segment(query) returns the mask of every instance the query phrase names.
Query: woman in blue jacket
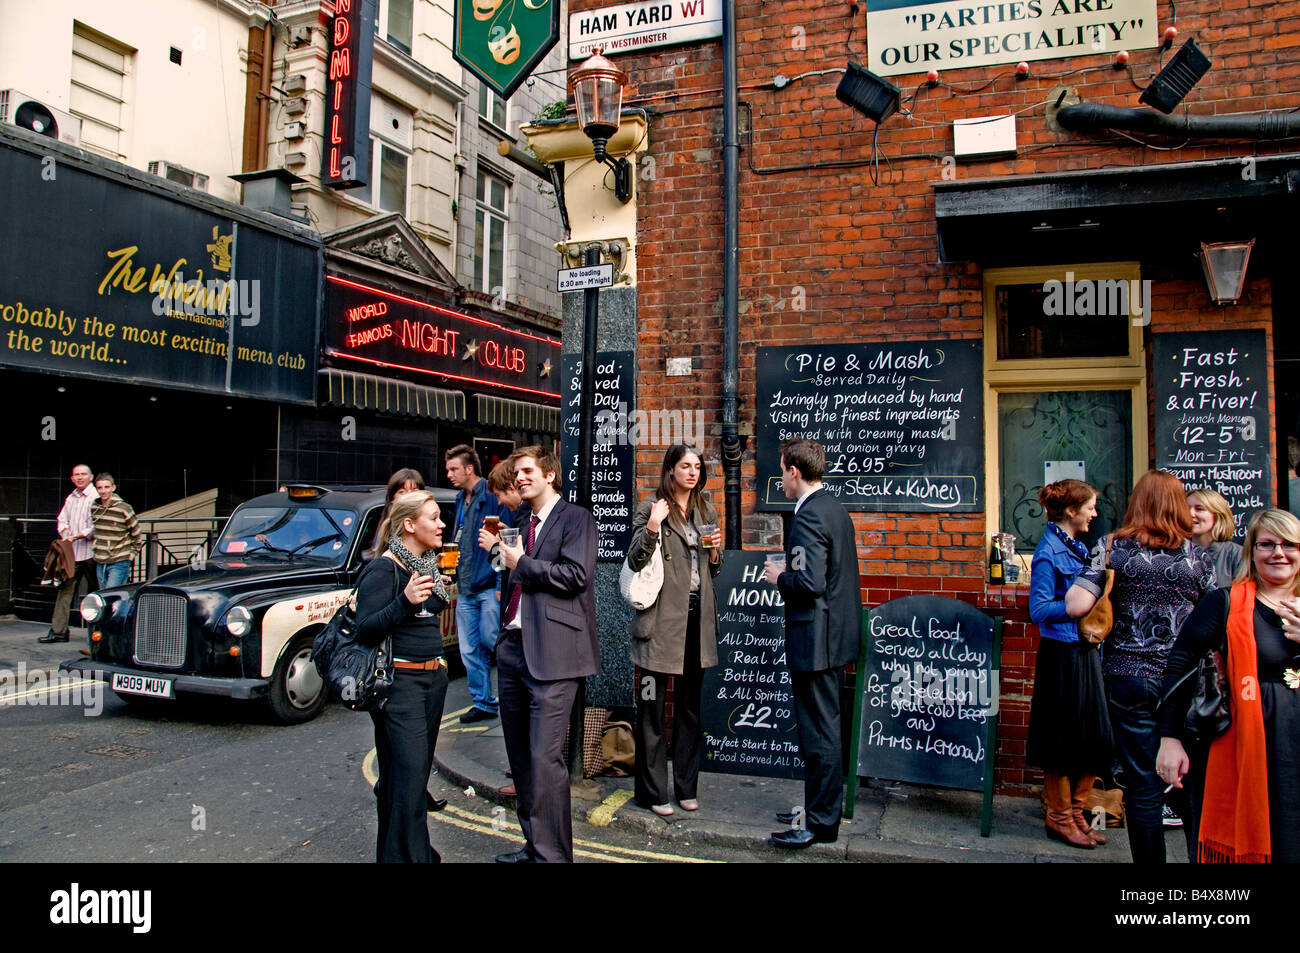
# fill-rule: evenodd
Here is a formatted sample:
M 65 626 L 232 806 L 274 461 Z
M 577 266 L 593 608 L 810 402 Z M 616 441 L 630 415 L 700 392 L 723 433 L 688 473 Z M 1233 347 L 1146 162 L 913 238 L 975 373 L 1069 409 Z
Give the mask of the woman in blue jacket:
M 1067 613 L 1065 595 L 1078 574 L 1090 564 L 1088 548 L 1078 539 L 1096 515 L 1096 491 L 1084 481 L 1067 479 L 1046 486 L 1038 495 L 1049 522 L 1032 558 L 1029 612 L 1040 631 L 1026 755 L 1029 763 L 1043 768 L 1047 836 L 1087 850 L 1107 841 L 1101 832 L 1093 831 L 1084 816 L 1083 803 L 1097 776 L 1109 771 L 1111 763 L 1111 731 L 1098 646 L 1079 639 L 1075 618 Z

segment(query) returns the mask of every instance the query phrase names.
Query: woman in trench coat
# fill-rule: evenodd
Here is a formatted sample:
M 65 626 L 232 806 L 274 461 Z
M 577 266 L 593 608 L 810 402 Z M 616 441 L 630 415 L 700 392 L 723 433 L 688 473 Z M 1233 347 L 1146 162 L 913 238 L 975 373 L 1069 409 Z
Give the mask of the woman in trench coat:
M 664 568 L 664 584 L 654 604 L 636 613 L 630 654 L 632 662 L 641 670 L 635 692 L 637 711 L 635 789 L 638 802 L 662 817 L 674 814 L 667 792 L 667 747 L 665 735 L 665 699 L 669 676 L 674 678 L 673 767 L 674 794 L 682 810 L 698 811 L 697 784 L 703 744 L 700 723 L 703 670 L 717 664 L 717 618 L 712 578 L 721 569 L 721 535 L 714 506 L 700 494 L 708 480 L 700 449 L 676 443 L 664 455 L 660 486 L 653 497 L 641 503 L 634 518 L 627 563 L 634 572 L 646 566 L 657 546 L 661 548 Z M 701 534 L 705 525 L 712 527 L 707 537 Z

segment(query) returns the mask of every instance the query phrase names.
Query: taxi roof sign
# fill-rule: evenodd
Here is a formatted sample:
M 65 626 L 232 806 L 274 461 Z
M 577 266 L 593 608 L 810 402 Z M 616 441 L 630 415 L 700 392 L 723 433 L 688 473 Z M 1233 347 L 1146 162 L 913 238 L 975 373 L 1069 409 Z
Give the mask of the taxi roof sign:
M 559 37 L 559 0 L 455 0 L 453 54 L 457 61 L 503 98 L 508 98 L 519 87 L 557 42 Z

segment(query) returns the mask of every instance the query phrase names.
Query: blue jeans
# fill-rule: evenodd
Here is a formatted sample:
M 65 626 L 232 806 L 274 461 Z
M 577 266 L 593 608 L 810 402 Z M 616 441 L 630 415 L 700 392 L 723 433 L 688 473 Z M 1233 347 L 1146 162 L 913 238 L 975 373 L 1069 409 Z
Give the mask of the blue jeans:
M 1107 695 L 1118 760 L 1123 772 L 1124 806 L 1133 863 L 1164 863 L 1166 859 L 1162 813 L 1165 784 L 1156 772 L 1155 763 L 1160 741 L 1156 713 L 1162 679 L 1124 676 L 1106 676 Z
M 495 647 L 499 635 L 501 606 L 495 587 L 473 592 L 461 589 L 457 596 L 456 621 L 461 658 L 467 672 L 467 685 L 474 707 L 497 714 L 499 703 L 492 690 L 490 653 Z
M 96 572 L 100 589 L 113 588 L 124 585 L 128 582 L 131 566 L 131 560 L 124 560 L 105 564 L 96 563 Z

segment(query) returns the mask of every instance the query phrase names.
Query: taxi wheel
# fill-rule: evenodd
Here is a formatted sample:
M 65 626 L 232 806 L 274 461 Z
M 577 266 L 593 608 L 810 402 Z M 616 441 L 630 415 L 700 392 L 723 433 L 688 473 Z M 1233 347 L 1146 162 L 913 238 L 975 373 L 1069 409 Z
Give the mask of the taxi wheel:
M 297 635 L 282 654 L 273 672 L 268 700 L 272 715 L 280 724 L 296 724 L 311 720 L 321 711 L 328 699 L 324 684 L 311 657 L 315 631 Z

